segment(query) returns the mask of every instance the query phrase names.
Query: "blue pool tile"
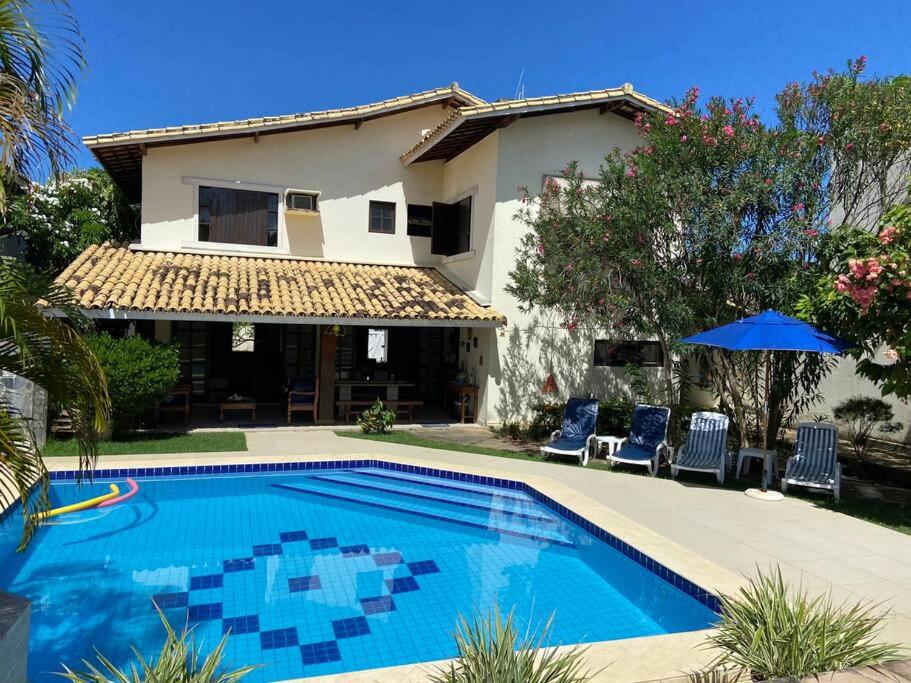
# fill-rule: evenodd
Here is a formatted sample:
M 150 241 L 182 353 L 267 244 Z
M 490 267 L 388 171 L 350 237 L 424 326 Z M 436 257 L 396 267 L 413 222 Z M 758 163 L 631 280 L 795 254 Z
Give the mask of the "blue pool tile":
M 336 537 L 329 537 L 325 538 L 310 539 L 310 543 L 311 549 L 315 550 L 319 550 L 333 548 L 338 548 L 338 543 Z
M 412 576 L 407 577 L 403 577 L 388 579 L 386 579 L 387 586 L 390 592 L 394 594 L 418 590 L 421 588 Z
M 366 615 L 395 611 L 396 607 L 392 597 L 387 595 L 377 597 L 365 598 L 360 600 L 363 610 Z
M 414 576 L 436 573 L 440 572 L 439 568 L 433 560 L 421 560 L 423 561 L 418 561 L 407 563 L 407 566 Z
M 300 646 L 301 656 L 304 665 L 316 664 L 340 661 L 341 657 L 337 642 L 333 640 L 315 643 L 311 643 Z
M 373 557 L 377 566 L 385 566 L 401 564 L 403 560 L 401 554 L 398 552 L 392 551 L 394 552 L 378 553 L 373 555 Z
M 214 574 L 210 575 L 191 577 L 190 584 L 190 590 L 204 590 L 214 588 L 219 588 L 223 587 L 223 574 Z
M 189 621 L 193 622 L 198 621 L 206 621 L 210 620 L 221 619 L 223 615 L 222 603 L 208 603 L 210 604 L 194 605 L 189 606 L 187 616 Z
M 341 639 L 355 637 L 370 634 L 370 629 L 366 619 L 363 615 L 356 617 L 337 620 L 332 622 L 332 626 L 336 639 Z
M 253 546 L 253 553 L 254 557 L 281 555 L 283 554 L 282 545 L 280 544 L 265 544 Z
M 289 647 L 295 647 L 299 645 L 297 629 L 293 627 L 260 632 L 261 649 L 265 650 L 272 649 L 277 649 Z
M 364 544 L 359 544 L 357 545 L 341 546 L 340 551 L 344 557 L 350 557 L 361 556 L 371 554 L 368 546 Z
M 250 570 L 254 569 L 254 558 L 241 558 L 239 559 L 225 560 L 223 564 L 224 571 L 227 573 Z
M 321 581 L 318 575 L 314 575 L 310 576 L 289 578 L 289 590 L 292 592 L 302 592 L 321 588 Z
M 154 605 L 161 609 L 180 608 L 187 607 L 189 595 L 187 592 L 173 592 L 154 595 L 152 599 Z
M 245 616 L 227 618 L 223 619 L 222 633 L 226 635 L 229 631 L 233 635 L 238 635 L 259 632 L 259 620 L 258 615 L 247 615 Z
M 287 543 L 291 542 L 308 540 L 308 533 L 304 530 L 296 530 L 298 531 L 280 532 L 279 537 L 282 543 Z

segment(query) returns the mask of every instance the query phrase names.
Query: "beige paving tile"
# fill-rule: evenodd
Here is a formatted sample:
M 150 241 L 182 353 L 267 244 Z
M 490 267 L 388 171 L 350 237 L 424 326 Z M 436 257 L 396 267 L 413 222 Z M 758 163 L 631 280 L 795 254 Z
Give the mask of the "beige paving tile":
M 865 557 L 849 558 L 844 559 L 845 565 L 859 568 L 877 577 L 890 580 L 911 580 L 911 562 L 904 562 L 899 559 L 891 557 L 870 555 Z
M 790 564 L 825 581 L 839 585 L 854 584 L 877 581 L 880 577 L 848 563 L 850 561 L 833 561 L 827 560 L 811 560 L 790 562 Z

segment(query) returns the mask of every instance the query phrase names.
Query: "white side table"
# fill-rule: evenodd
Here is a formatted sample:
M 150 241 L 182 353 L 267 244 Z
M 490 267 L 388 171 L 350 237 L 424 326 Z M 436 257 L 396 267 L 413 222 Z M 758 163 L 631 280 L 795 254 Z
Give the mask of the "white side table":
M 740 478 L 743 471 L 748 471 L 749 467 L 749 459 L 758 459 L 764 462 L 764 473 L 766 478 L 764 482 L 765 488 L 768 488 L 777 475 L 778 469 L 778 455 L 776 450 L 764 450 L 760 448 L 741 448 L 738 454 L 736 477 Z
M 596 436 L 596 454 L 601 452 L 601 449 L 606 446 L 607 448 L 607 453 L 608 457 L 612 456 L 619 450 L 620 444 L 624 441 L 626 437 L 606 436 Z

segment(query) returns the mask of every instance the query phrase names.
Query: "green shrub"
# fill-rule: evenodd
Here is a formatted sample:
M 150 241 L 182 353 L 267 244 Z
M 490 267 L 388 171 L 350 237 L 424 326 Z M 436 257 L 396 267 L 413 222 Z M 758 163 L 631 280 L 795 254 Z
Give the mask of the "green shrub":
M 140 653 L 133 647 L 137 662 L 129 665 L 128 669 L 121 670 L 99 652 L 98 656 L 99 667 L 83 659 L 87 672 L 76 672 L 65 666 L 60 677 L 75 683 L 235 683 L 254 670 L 255 666 L 248 666 L 232 671 L 222 671 L 221 662 L 229 634 L 225 635 L 214 649 L 203 659 L 191 631 L 185 627 L 180 635 L 176 634 L 163 614 L 158 612 L 167 634 L 166 640 L 157 659 L 145 661 Z
M 882 628 L 883 615 L 876 614 L 872 605 L 859 604 L 834 606 L 831 594 L 810 600 L 804 591 L 791 591 L 778 570 L 771 575 L 754 578 L 735 596 L 721 596 L 722 616 L 718 628 L 709 638 L 709 643 L 722 651 L 712 666 L 735 667 L 750 673 L 754 680 L 801 677 L 817 673 L 837 671 L 852 667 L 869 665 L 896 659 L 900 650 L 896 644 L 874 643 Z
M 86 341 L 98 359 L 108 379 L 108 387 L 111 400 L 113 428 L 115 432 L 121 433 L 133 426 L 138 418 L 150 411 L 167 396 L 179 379 L 179 359 L 177 346 L 150 341 L 138 336 L 115 338 L 105 332 L 87 337 Z
M 374 405 L 364 411 L 358 419 L 357 423 L 365 434 L 383 434 L 391 430 L 396 418 L 396 416 L 394 412 L 385 408 L 381 400 L 377 400 Z
M 861 460 L 865 459 L 868 448 L 870 435 L 877 426 L 879 431 L 883 433 L 894 433 L 902 428 L 902 423 L 892 422 L 894 415 L 891 406 L 880 398 L 868 397 L 858 395 L 845 400 L 835 407 L 833 414 L 835 419 L 846 423 L 856 456 Z
M 530 628 L 521 639 L 513 622 L 513 611 L 504 620 L 498 610 L 484 617 L 476 616 L 471 623 L 462 616 L 455 636 L 458 655 L 448 667 L 441 667 L 429 677 L 432 683 L 584 683 L 593 675 L 583 669 L 586 649 L 577 646 L 561 651 L 548 646 L 548 636 L 553 617 L 549 619 L 539 633 Z

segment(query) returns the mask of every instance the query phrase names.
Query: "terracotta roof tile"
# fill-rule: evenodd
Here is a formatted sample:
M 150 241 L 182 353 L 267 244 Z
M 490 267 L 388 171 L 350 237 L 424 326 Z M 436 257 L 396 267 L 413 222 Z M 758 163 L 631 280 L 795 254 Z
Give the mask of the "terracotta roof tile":
M 94 245 L 87 248 L 56 280 L 72 289 L 80 306 L 88 310 L 115 309 L 146 312 L 288 316 L 292 317 L 472 321 L 505 324 L 505 317 L 496 311 L 478 304 L 433 268 L 355 264 L 311 260 L 139 251 L 116 245 Z

